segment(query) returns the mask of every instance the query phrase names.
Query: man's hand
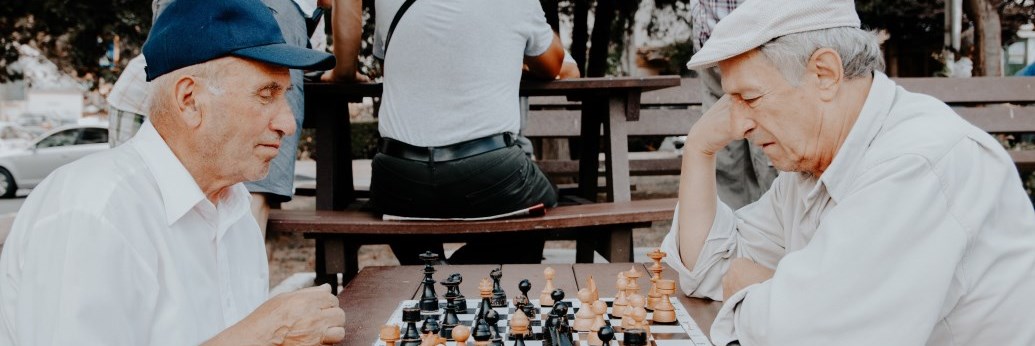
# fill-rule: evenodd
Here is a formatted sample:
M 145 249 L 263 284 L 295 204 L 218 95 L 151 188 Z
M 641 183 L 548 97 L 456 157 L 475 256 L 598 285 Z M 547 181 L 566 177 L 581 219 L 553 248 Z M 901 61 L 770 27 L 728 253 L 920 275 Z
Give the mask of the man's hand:
M 746 258 L 739 257 L 733 259 L 727 272 L 722 279 L 724 301 L 735 293 L 750 285 L 762 282 L 772 278 L 775 271 L 752 261 Z
M 241 321 L 218 335 L 204 345 L 238 345 L 245 344 L 268 345 L 328 345 L 337 343 L 344 339 L 345 313 L 339 306 L 338 298 L 330 293 L 330 285 L 316 286 L 278 295 L 269 299 Z
M 733 128 L 730 115 L 730 109 L 731 101 L 729 95 L 724 95 L 693 125 L 687 136 L 686 142 L 684 145 L 684 151 L 692 150 L 696 150 L 705 155 L 712 156 L 732 141 L 744 138 L 744 133 Z

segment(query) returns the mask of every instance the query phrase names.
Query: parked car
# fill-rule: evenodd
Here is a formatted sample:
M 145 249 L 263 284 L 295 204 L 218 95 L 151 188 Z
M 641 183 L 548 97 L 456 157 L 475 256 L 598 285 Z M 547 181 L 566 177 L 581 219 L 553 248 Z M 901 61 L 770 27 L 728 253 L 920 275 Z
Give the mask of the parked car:
M 60 127 L 45 133 L 26 147 L 8 151 L 0 154 L 0 198 L 8 198 L 13 197 L 18 188 L 33 188 L 58 167 L 76 160 L 87 155 L 108 149 L 108 130 L 106 126 L 100 125 L 70 125 Z

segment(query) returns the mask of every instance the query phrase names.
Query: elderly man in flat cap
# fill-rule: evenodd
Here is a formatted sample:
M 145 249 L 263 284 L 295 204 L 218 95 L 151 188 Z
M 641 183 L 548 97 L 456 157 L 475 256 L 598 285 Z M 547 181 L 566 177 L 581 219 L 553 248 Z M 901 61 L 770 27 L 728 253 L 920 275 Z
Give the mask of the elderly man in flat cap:
M 147 79 L 153 83 L 150 121 L 126 145 L 74 162 L 54 172 L 29 196 L 18 215 L 0 263 L 0 345 L 313 345 L 339 342 L 344 336 L 344 313 L 327 285 L 280 295 L 267 300 L 269 280 L 265 249 L 258 225 L 249 212 L 249 193 L 240 182 L 265 177 L 283 139 L 297 129 L 284 95 L 292 87 L 288 68 L 328 69 L 335 64 L 331 55 L 286 44 L 270 10 L 258 0 L 174 0 L 159 16 L 143 49 L 147 58 Z
M 1035 213 L 1010 158 L 998 142 L 954 113 L 947 105 L 929 96 L 908 92 L 882 74 L 882 58 L 875 35 L 862 30 L 851 0 L 749 0 L 719 23 L 707 44 L 688 62 L 691 69 L 719 65 L 725 95 L 690 130 L 684 150 L 679 202 L 672 228 L 663 243 L 685 294 L 725 301 L 711 329 L 713 342 L 720 346 L 738 340 L 744 345 L 1034 345 L 1035 337 Z M 716 199 L 715 153 L 729 142 L 742 138 L 760 147 L 782 173 L 761 200 L 734 211 Z

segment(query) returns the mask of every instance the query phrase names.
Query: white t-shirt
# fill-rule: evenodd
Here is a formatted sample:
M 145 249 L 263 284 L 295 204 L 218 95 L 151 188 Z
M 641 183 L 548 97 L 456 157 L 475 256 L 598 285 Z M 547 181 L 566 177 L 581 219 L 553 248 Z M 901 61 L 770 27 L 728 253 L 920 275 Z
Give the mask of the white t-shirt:
M 379 113 L 379 129 L 382 136 L 418 146 L 442 146 L 505 132 L 519 133 L 518 92 L 524 56 L 540 56 L 550 47 L 553 35 L 539 2 L 534 0 L 450 0 L 416 1 L 401 18 L 392 37 L 386 59 L 383 44 L 390 25 L 403 0 L 380 0 L 375 3 L 377 13 L 374 55 L 385 60 L 383 101 Z
M 735 211 L 719 202 L 715 219 L 694 268 L 686 268 L 679 256 L 679 227 L 676 221 L 662 244 L 667 263 L 677 271 L 684 294 L 722 300 L 722 278 L 733 258 L 744 257 L 777 271 L 771 279 L 745 288 L 727 299 L 712 325 L 711 336 L 717 346 L 738 338 L 745 345 L 1035 345 L 1035 215 L 1010 156 L 993 137 L 963 120 L 946 105 L 930 96 L 907 92 L 878 71 L 859 117 L 827 170 L 818 179 L 802 173 L 782 173 L 760 200 Z
M 249 211 L 250 196 L 242 184 L 232 186 L 229 195 L 214 206 L 148 121 L 136 136 L 122 146 L 81 159 L 54 172 L 29 196 L 19 212 L 0 259 L 0 345 L 197 345 L 242 319 L 266 299 L 268 292 L 268 270 L 264 242 L 256 223 Z

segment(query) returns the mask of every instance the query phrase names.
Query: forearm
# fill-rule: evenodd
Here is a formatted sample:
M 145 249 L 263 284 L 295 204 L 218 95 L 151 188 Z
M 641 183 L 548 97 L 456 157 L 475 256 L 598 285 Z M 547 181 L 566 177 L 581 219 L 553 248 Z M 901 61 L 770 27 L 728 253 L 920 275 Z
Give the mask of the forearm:
M 251 315 L 243 320 L 222 331 L 211 339 L 203 343 L 202 346 L 246 345 L 251 346 L 269 346 L 280 345 L 284 339 L 282 335 L 279 342 L 268 332 L 269 328 L 262 327 L 258 325 L 257 321 L 251 321 Z M 286 333 L 288 327 L 284 326 L 283 331 Z
M 687 269 L 693 270 L 714 221 L 717 205 L 716 171 L 715 154 L 707 154 L 687 144 L 684 148 L 678 194 L 679 207 L 678 222 L 679 255 Z
M 356 77 L 357 65 L 357 58 L 359 53 L 362 34 L 362 0 L 334 0 L 335 4 L 332 13 L 332 29 L 333 44 L 332 49 L 337 62 L 332 71 L 334 80 L 341 81 L 354 81 Z

